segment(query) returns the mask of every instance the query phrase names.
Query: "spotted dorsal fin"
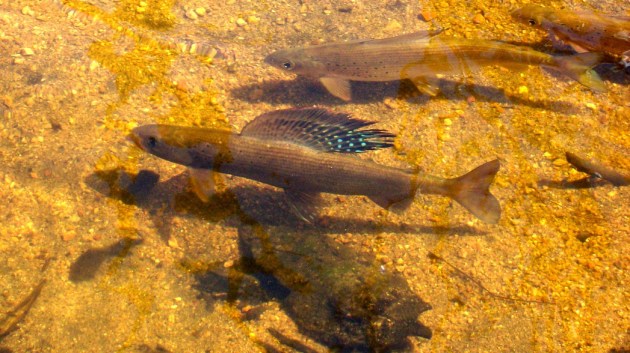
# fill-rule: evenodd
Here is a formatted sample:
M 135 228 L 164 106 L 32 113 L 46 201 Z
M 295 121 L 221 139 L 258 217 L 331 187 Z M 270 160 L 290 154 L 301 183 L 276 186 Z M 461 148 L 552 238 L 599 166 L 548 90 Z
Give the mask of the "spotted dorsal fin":
M 383 130 L 375 129 L 361 129 L 373 124 L 372 122 L 356 119 L 347 114 L 332 112 L 324 109 L 314 108 L 303 108 L 272 111 L 259 116 L 244 127 L 241 133 L 242 136 L 255 137 L 263 139 L 286 141 L 304 145 L 318 150 L 330 152 L 357 153 L 393 146 L 394 135 Z
M 437 29 L 439 30 L 432 31 L 424 30 L 400 35 L 392 37 L 377 39 L 366 40 L 359 42 L 359 44 L 372 45 L 397 44 L 406 44 L 418 42 L 425 42 L 431 38 L 436 36 L 442 33 L 445 29 Z

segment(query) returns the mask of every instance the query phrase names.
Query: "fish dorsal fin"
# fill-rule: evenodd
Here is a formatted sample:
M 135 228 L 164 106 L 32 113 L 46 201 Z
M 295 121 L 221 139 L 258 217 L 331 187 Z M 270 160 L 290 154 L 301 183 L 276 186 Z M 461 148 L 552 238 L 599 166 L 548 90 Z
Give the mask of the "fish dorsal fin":
M 318 108 L 300 108 L 274 111 L 260 115 L 244 127 L 241 134 L 243 136 L 274 140 L 291 142 L 307 146 L 318 150 L 330 152 L 358 153 L 392 146 L 395 135 L 379 129 L 361 129 L 374 123 L 372 122 L 356 119 L 345 113 L 337 113 Z
M 361 42 L 360 44 L 370 45 L 375 44 L 379 45 L 388 44 L 404 44 L 411 43 L 419 41 L 425 41 L 443 32 L 445 29 L 440 29 L 436 31 L 430 31 L 426 30 L 409 33 L 393 37 L 378 39 L 366 40 Z

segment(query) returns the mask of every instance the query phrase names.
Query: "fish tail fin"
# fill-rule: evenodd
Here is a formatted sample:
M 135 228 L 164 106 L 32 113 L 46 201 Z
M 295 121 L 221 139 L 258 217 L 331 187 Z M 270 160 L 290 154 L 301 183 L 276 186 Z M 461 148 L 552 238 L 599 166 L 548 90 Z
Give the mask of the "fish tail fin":
M 603 58 L 603 54 L 599 53 L 590 52 L 567 56 L 555 57 L 555 61 L 558 68 L 564 73 L 578 82 L 596 92 L 605 92 L 606 88 L 604 83 L 596 72 L 592 68 L 600 63 Z
M 500 205 L 498 201 L 490 192 L 489 188 L 493 181 L 500 167 L 499 159 L 495 159 L 480 166 L 458 178 L 450 179 L 450 185 L 448 189 L 449 196 L 459 203 L 474 215 L 483 221 L 487 223 L 495 224 L 499 221 L 501 213 Z

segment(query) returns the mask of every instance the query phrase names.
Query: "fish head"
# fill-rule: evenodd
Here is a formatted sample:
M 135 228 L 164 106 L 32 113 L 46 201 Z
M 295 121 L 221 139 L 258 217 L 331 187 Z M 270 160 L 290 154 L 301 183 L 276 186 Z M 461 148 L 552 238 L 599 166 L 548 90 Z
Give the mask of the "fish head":
M 322 66 L 319 62 L 307 54 L 306 50 L 298 49 L 283 49 L 275 52 L 267 56 L 264 61 L 270 65 L 284 71 L 309 76 L 319 77 Z
M 531 4 L 522 7 L 512 12 L 511 15 L 514 19 L 522 23 L 527 24 L 533 27 L 542 27 L 547 20 L 549 16 L 553 10 L 551 9 L 536 5 L 531 5 Z
M 184 144 L 178 142 L 178 138 L 175 132 L 175 127 L 154 124 L 150 125 L 139 126 L 133 129 L 129 137 L 135 144 L 139 148 L 153 155 L 172 162 L 185 165 L 191 165 L 192 159 L 189 150 Z

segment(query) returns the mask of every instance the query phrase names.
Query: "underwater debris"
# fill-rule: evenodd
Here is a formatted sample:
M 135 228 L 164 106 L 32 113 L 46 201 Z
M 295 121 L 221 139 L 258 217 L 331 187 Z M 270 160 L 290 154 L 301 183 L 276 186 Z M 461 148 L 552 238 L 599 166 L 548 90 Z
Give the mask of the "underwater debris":
M 47 280 L 42 279 L 36 287 L 31 292 L 28 296 L 27 296 L 10 311 L 6 315 L 0 322 L 0 341 L 17 329 L 30 310 L 41 293 L 41 291 Z

